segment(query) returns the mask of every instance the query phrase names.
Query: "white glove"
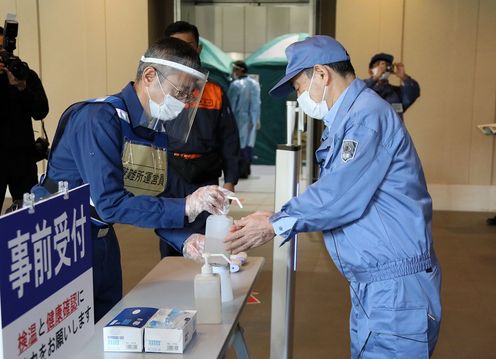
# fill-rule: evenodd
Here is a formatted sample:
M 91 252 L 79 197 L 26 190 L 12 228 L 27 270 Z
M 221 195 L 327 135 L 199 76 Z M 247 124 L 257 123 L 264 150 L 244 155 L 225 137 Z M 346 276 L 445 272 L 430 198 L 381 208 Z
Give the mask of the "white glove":
M 219 214 L 222 212 L 224 204 L 225 196 L 221 188 L 216 185 L 211 185 L 209 186 L 201 187 L 191 194 L 186 197 L 185 213 L 190 223 L 193 222 L 202 211 L 206 211 L 213 214 Z
M 198 262 L 202 262 L 202 255 L 204 251 L 205 245 L 205 236 L 201 234 L 195 233 L 188 237 L 184 243 L 182 252 L 184 257 Z

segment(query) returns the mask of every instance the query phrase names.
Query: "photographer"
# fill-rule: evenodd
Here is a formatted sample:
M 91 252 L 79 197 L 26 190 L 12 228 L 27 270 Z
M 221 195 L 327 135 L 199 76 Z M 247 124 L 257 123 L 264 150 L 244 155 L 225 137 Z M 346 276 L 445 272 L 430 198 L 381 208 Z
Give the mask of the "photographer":
M 2 167 L 0 174 L 0 206 L 3 206 L 6 189 L 8 185 L 13 201 L 22 200 L 23 194 L 30 191 L 37 182 L 37 173 L 35 143 L 32 120 L 42 120 L 48 113 L 48 101 L 42 84 L 36 73 L 28 68 L 26 64 L 14 57 L 9 49 L 4 49 L 4 29 L 0 26 L 0 85 L 0 159 Z M 24 66 L 19 79 L 9 70 L 9 63 L 4 60 L 9 58 Z
M 406 74 L 403 63 L 394 63 L 394 56 L 384 53 L 380 53 L 373 56 L 369 64 L 369 73 L 371 77 L 365 81 L 366 85 L 377 93 L 385 100 L 390 103 L 401 119 L 403 119 L 403 114 L 415 101 L 420 95 L 420 88 L 418 82 Z M 401 82 L 400 86 L 394 86 L 389 83 L 388 78 L 392 73 L 399 78 Z

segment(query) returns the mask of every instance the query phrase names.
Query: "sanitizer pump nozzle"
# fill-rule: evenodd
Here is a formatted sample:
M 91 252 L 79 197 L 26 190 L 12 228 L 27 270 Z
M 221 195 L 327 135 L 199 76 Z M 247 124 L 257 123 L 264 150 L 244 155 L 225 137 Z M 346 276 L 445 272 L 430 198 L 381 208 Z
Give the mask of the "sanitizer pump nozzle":
M 212 266 L 209 264 L 208 259 L 211 255 L 208 253 L 203 253 L 202 256 L 204 260 L 204 263 L 201 269 L 201 273 L 204 274 L 211 274 L 213 273 Z
M 234 299 L 231 281 L 230 272 L 230 267 L 234 264 L 223 254 L 207 254 L 206 258 L 211 257 L 220 257 L 224 259 L 229 264 L 227 265 L 219 264 L 215 264 L 211 266 L 211 270 L 215 273 L 219 274 L 220 278 L 221 286 L 221 296 L 222 302 L 229 302 Z

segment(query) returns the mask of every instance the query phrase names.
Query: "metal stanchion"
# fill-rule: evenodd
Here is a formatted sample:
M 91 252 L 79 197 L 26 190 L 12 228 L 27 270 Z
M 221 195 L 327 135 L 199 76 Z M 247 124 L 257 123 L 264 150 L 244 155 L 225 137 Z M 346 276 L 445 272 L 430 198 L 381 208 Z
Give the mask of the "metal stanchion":
M 272 293 L 271 331 L 270 359 L 292 358 L 293 348 L 294 295 L 294 285 L 296 266 L 297 236 L 281 247 L 282 237 L 275 237 L 273 244 L 273 270 Z M 301 146 L 291 145 L 294 125 L 294 121 L 296 102 L 287 102 L 288 118 L 287 145 L 278 145 L 276 155 L 275 210 L 280 209 L 284 203 L 298 194 L 298 189 L 301 161 Z

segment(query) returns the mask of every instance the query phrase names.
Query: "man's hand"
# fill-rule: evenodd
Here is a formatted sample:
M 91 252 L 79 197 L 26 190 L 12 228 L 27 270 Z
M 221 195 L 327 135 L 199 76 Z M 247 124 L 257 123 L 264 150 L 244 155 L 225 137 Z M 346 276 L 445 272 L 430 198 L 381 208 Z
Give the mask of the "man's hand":
M 268 212 L 256 212 L 248 216 L 235 221 L 233 226 L 231 228 L 231 232 L 224 240 L 226 251 L 236 254 L 248 250 L 248 249 L 260 246 L 268 242 L 274 238 L 275 234 L 269 219 L 272 213 Z
M 0 63 L 0 73 L 5 72 L 7 75 L 9 82 L 9 84 L 15 87 L 20 91 L 22 91 L 26 89 L 26 80 L 20 80 L 15 77 L 5 66 L 3 63 Z
M 407 77 L 403 63 L 395 63 L 394 66 L 395 70 L 393 73 L 400 78 L 401 81 L 404 81 Z

